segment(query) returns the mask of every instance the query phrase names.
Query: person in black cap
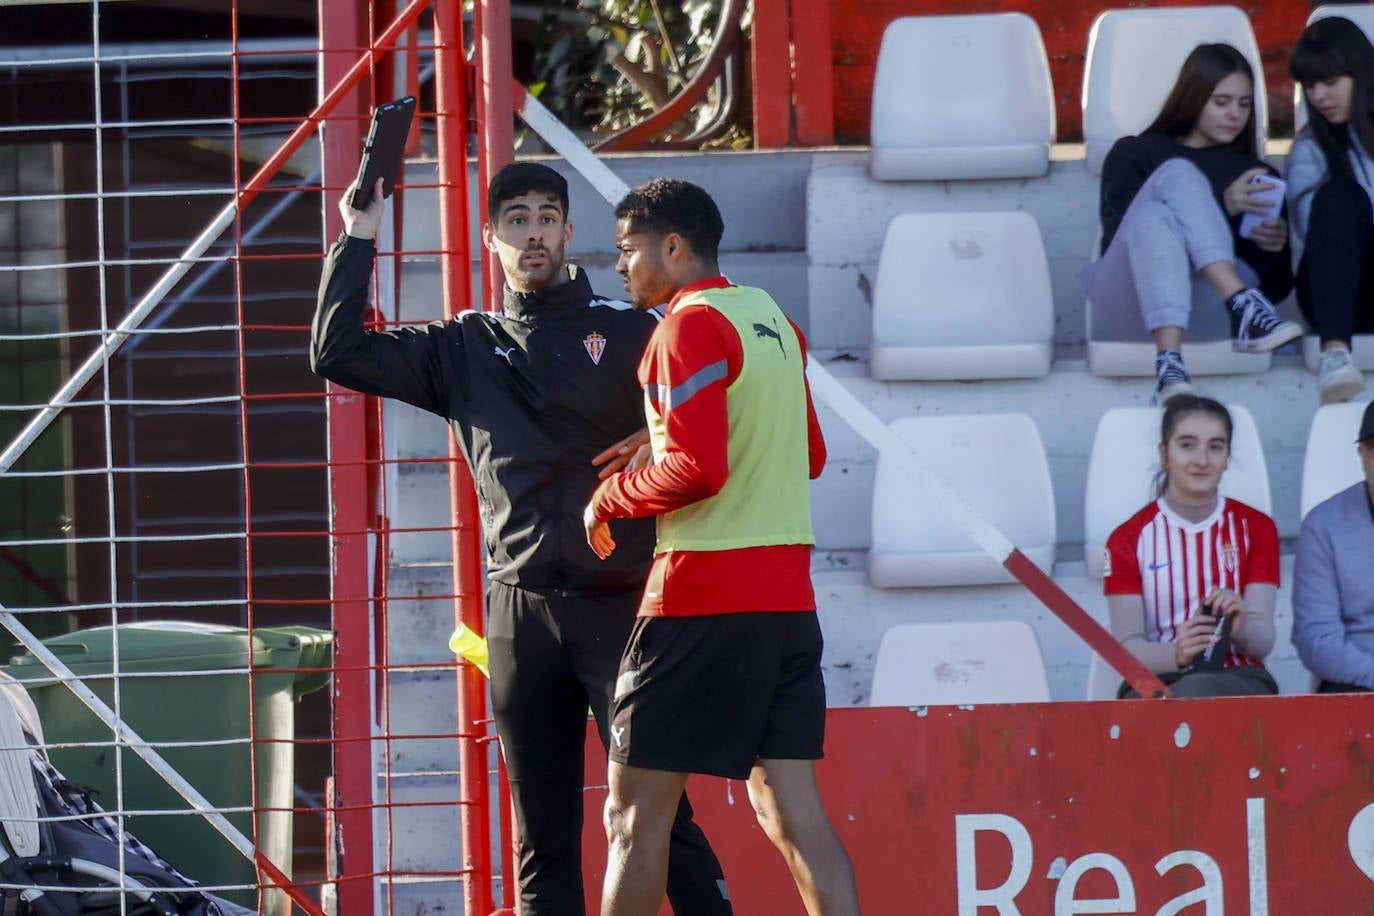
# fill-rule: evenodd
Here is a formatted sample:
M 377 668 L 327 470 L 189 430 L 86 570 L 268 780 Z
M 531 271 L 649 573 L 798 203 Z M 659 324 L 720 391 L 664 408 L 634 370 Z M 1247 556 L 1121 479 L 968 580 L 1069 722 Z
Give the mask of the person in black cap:
M 1356 444 L 1363 468 L 1363 479 L 1311 509 L 1303 521 L 1297 545 L 1292 602 L 1294 617 L 1292 640 L 1305 666 L 1317 677 L 1317 693 L 1374 691 L 1374 568 L 1370 562 L 1374 555 L 1374 401 L 1365 408 Z
M 506 277 L 502 312 L 468 311 L 446 322 L 373 333 L 363 326 L 376 250 L 374 239 L 385 207 L 380 188 L 363 212 L 340 200 L 346 231 L 327 256 L 311 338 L 311 368 L 319 375 L 363 393 L 395 398 L 447 419 L 475 480 L 486 547 L 488 638 L 493 712 L 509 776 L 519 840 L 520 909 L 524 916 L 583 916 L 584 894 L 581 867 L 585 739 L 589 704 L 605 745 L 615 680 L 649 570 L 655 536 L 653 519 L 617 521 L 616 537 L 628 550 L 609 563 L 599 560 L 584 540 L 580 513 L 602 477 L 624 467 L 640 442 L 647 442 L 637 365 L 659 316 L 594 294 L 585 273 L 564 260 L 572 239 L 567 182 L 558 172 L 537 162 L 513 162 L 491 179 L 483 243 L 500 258 Z M 732 913 L 721 867 L 682 793 L 672 827 L 667 895 L 678 916 Z

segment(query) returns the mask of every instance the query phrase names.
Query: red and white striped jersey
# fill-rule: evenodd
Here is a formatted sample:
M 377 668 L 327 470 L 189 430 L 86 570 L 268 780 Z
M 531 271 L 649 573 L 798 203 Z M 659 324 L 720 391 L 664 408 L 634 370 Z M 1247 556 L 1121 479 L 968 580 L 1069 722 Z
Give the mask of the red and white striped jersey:
M 1174 642 L 1179 626 L 1200 608 L 1207 594 L 1216 586 L 1242 594 L 1246 585 L 1254 583 L 1279 584 L 1279 541 L 1276 526 L 1269 516 L 1239 501 L 1222 498 L 1216 510 L 1201 522 L 1191 523 L 1169 509 L 1162 498 L 1141 510 L 1112 533 L 1107 542 L 1104 573 L 1104 594 L 1142 595 L 1144 605 L 1146 638 L 1153 642 Z M 1225 664 L 1261 664 L 1237 650 L 1233 644 Z

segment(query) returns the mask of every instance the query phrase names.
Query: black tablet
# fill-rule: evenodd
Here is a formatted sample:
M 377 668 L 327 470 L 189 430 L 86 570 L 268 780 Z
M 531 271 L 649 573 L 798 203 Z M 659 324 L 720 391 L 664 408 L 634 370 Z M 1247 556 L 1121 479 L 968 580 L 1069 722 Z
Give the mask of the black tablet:
M 350 205 L 357 209 L 365 209 L 370 202 L 377 178 L 383 178 L 383 197 L 390 197 L 394 191 L 395 181 L 400 171 L 404 155 L 405 146 L 416 104 L 415 96 L 407 96 L 377 107 L 359 167 L 356 186 Z

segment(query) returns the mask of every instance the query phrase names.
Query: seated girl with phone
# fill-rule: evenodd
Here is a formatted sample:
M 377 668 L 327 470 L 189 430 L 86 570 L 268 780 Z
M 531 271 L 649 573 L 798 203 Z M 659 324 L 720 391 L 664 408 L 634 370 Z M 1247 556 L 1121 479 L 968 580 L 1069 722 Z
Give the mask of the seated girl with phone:
M 1279 688 L 1262 663 L 1275 643 L 1274 617 L 1279 581 L 1279 540 L 1275 523 L 1264 512 L 1219 494 L 1219 483 L 1229 461 L 1233 424 L 1228 410 L 1217 401 L 1193 394 L 1171 398 L 1163 410 L 1156 499 L 1112 532 L 1106 547 L 1104 582 L 1112 634 L 1179 697 L 1276 694 Z M 1123 682 L 1117 697 L 1140 696 Z
M 1254 76 L 1247 58 L 1228 44 L 1203 44 L 1189 54 L 1156 119 L 1141 135 L 1121 138 L 1111 149 L 1103 163 L 1100 203 L 1102 257 L 1085 268 L 1085 287 L 1094 307 L 1094 334 L 1104 339 L 1130 339 L 1147 330 L 1156 345 L 1155 385 L 1152 403 L 1161 404 L 1176 395 L 1194 391 L 1179 348 L 1191 317 L 1201 326 L 1208 313 L 1225 307 L 1234 350 L 1252 353 L 1268 352 L 1302 335 L 1301 326 L 1278 317 L 1272 304 L 1287 296 L 1293 284 L 1287 225 L 1282 216 L 1269 217 L 1277 172 L 1257 157 L 1253 104 Z M 1247 213 L 1265 217 L 1241 233 L 1241 220 Z M 1218 314 L 1218 336 L 1227 334 L 1227 321 Z

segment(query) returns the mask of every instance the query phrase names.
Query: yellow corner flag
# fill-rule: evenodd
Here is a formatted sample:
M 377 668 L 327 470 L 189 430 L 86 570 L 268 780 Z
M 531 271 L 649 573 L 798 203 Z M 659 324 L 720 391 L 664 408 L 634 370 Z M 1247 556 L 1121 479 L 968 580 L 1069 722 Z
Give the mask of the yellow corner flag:
M 486 640 L 460 622 L 450 637 L 449 644 L 450 650 L 460 657 L 476 666 L 484 676 L 490 677 L 488 666 L 488 646 Z

